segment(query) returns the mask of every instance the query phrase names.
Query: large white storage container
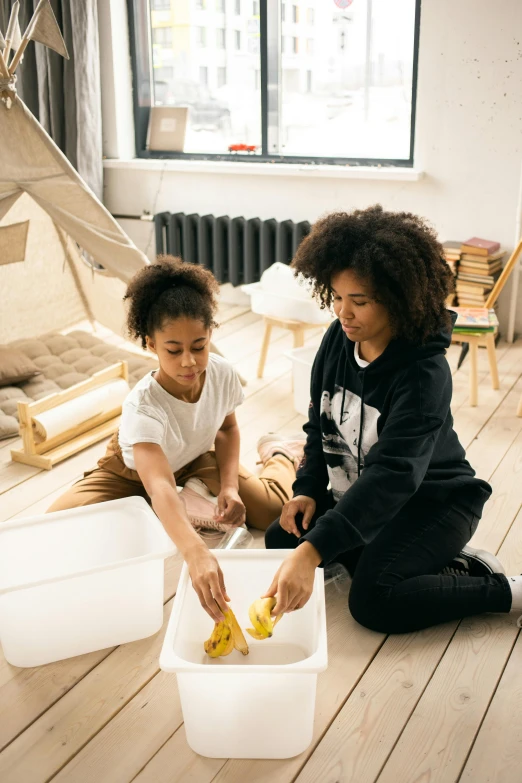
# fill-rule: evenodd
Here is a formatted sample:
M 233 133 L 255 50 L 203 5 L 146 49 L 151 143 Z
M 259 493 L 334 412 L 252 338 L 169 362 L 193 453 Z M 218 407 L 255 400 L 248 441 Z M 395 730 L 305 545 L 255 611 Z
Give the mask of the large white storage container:
M 292 363 L 293 381 L 294 409 L 302 415 L 308 417 L 309 404 L 310 400 L 310 386 L 312 365 L 320 345 L 307 346 L 290 351 L 285 354 L 291 359 Z
M 31 667 L 140 639 L 156 633 L 162 626 L 163 610 L 164 559 L 177 550 L 144 498 L 132 497 L 0 524 L 0 639 L 7 662 L 20 667 Z
M 317 674 L 327 668 L 327 646 L 323 571 L 317 568 L 313 596 L 303 609 L 284 616 L 278 624 L 272 638 L 257 642 L 246 633 L 250 651 L 247 657 L 235 650 L 227 657 L 212 659 L 205 654 L 203 644 L 212 632 L 212 621 L 201 607 L 184 565 L 160 659 L 161 669 L 177 674 L 187 740 L 191 748 L 200 755 L 216 758 L 290 758 L 302 752 L 312 743 Z M 250 604 L 267 590 L 277 569 L 288 554 L 288 550 L 214 550 L 222 568 L 231 605 L 242 628 L 252 627 L 247 613 Z

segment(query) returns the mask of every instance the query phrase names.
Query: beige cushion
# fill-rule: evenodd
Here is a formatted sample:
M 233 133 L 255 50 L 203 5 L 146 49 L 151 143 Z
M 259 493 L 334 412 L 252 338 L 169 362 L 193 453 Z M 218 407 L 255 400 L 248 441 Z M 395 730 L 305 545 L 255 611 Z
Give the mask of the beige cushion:
M 16 349 L 0 348 L 0 387 L 12 385 L 26 380 L 40 374 L 40 370 L 28 356 Z
M 17 418 L 4 414 L 0 412 L 0 440 L 12 437 L 18 434 L 18 423 Z
M 94 373 L 121 359 L 126 359 L 129 363 L 129 380 L 131 387 L 148 372 L 157 367 L 157 359 L 153 356 L 128 351 L 108 343 L 103 343 L 97 336 L 77 330 L 65 335 L 49 333 L 33 339 L 20 340 L 3 347 L 25 354 L 26 361 L 33 360 L 36 370 L 42 373 L 15 386 L 0 386 L 0 439 L 9 437 L 18 433 L 17 410 L 16 400 L 23 399 L 30 402 L 60 391 L 88 378 Z

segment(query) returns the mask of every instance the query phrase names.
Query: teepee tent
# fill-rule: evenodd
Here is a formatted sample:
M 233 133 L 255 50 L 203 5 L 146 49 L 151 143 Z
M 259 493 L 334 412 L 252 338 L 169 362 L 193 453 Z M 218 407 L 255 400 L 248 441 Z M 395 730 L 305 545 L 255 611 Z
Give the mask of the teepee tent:
M 29 42 L 38 41 L 67 57 L 67 51 L 49 1 L 40 0 L 30 23 L 21 40 L 17 25 L 17 2 L 13 7 L 8 31 L 0 38 L 0 286 L 2 301 L 0 331 L 0 342 L 30 334 L 31 329 L 59 328 L 87 316 L 119 331 L 123 320 L 121 297 L 124 282 L 148 261 L 132 242 L 84 182 L 16 93 L 16 69 Z M 104 269 L 103 275 L 92 272 L 82 258 L 82 250 Z M 10 50 L 17 44 L 16 51 L 9 65 Z

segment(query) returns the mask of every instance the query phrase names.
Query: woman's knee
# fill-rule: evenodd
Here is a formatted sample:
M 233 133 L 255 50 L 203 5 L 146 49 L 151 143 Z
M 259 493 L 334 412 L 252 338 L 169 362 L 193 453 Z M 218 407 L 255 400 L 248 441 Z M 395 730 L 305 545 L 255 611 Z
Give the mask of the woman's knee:
M 352 583 L 348 599 L 349 610 L 353 618 L 361 625 L 373 631 L 384 633 L 393 633 L 393 620 L 388 603 L 388 589 L 380 589 L 375 585 L 364 584 L 355 578 Z
M 294 536 L 286 532 L 280 525 L 278 518 L 268 526 L 265 533 L 265 545 L 266 549 L 291 549 L 296 547 L 298 543 L 298 539 Z

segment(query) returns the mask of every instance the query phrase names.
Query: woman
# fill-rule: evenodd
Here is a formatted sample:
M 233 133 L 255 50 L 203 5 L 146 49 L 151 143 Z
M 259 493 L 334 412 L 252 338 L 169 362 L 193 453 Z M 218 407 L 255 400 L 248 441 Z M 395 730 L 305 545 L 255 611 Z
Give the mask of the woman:
M 331 214 L 318 222 L 299 248 L 293 266 L 312 283 L 316 297 L 326 306 L 332 305 L 337 318 L 324 337 L 313 367 L 305 454 L 293 486 L 294 498 L 285 504 L 281 517 L 265 533 L 266 548 L 292 548 L 296 550 L 283 562 L 266 595 L 278 595 L 274 614 L 300 609 L 311 595 L 316 566 L 338 561 L 352 574 L 349 604 L 353 617 L 368 628 L 383 632 L 409 632 L 476 613 L 522 611 L 522 577 L 504 577 L 502 566 L 493 555 L 465 547 L 476 529 L 491 488 L 485 481 L 477 479 L 453 428 L 451 411 L 452 377 L 444 354 L 450 343 L 453 316 L 444 306 L 452 280 L 434 233 L 421 218 L 405 213 L 389 213 L 378 205 L 359 212 Z
M 291 496 L 291 487 L 304 444 L 304 437 L 296 440 L 265 436 L 257 445 L 264 468 L 259 478 L 239 466 L 240 438 L 234 410 L 243 402 L 243 392 L 233 367 L 222 358 L 209 352 L 217 304 L 218 283 L 209 270 L 166 256 L 139 271 L 130 282 L 125 297 L 129 304 L 127 323 L 129 334 L 158 356 L 159 369 L 146 375 L 135 387 L 124 402 L 120 427 L 96 469 L 88 473 L 48 510 L 55 511 L 137 495 L 148 500 L 188 565 L 192 582 L 202 605 L 213 619 L 220 620 L 228 598 L 221 570 L 215 557 L 209 550 L 192 525 L 189 517 L 206 516 L 211 523 L 216 507 L 207 497 L 217 496 L 217 521 L 222 525 L 240 526 L 246 519 L 251 526 L 264 530 L 281 510 L 284 502 Z M 185 487 L 178 497 L 177 485 Z

